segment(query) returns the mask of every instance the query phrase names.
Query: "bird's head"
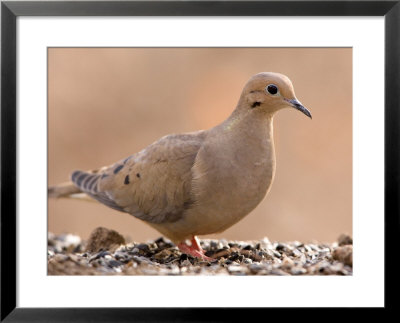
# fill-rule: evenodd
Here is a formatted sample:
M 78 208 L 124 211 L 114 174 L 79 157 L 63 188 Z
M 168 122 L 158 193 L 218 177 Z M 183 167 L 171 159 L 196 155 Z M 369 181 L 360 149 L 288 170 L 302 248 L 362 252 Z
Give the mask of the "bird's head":
M 269 72 L 264 72 L 255 75 L 248 81 L 243 90 L 240 101 L 241 105 L 245 105 L 247 109 L 258 109 L 267 113 L 272 114 L 281 109 L 289 107 L 297 109 L 312 119 L 310 111 L 303 106 L 297 99 L 294 92 L 293 86 L 289 78 L 282 74 Z

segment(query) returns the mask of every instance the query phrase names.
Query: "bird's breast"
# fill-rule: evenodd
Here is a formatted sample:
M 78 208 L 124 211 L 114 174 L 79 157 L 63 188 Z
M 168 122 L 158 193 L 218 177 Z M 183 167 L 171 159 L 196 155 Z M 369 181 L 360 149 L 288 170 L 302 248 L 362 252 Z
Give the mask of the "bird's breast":
M 262 154 L 254 153 L 254 157 L 247 157 L 243 162 L 240 157 L 229 165 L 224 172 L 215 175 L 218 180 L 217 186 L 222 195 L 217 197 L 218 202 L 225 210 L 229 210 L 228 212 L 241 214 L 249 212 L 259 204 L 265 196 L 271 186 L 275 171 L 275 160 L 273 152 L 269 151 Z
M 198 160 L 194 168 L 193 190 L 196 202 L 196 206 L 189 212 L 188 216 L 202 218 L 204 225 L 203 231 L 196 234 L 203 234 L 222 231 L 239 221 L 256 207 L 264 198 L 272 183 L 275 171 L 275 158 L 273 142 L 267 138 L 260 145 L 246 145 L 232 149 L 232 147 L 221 148 L 217 151 L 211 148 L 204 153 L 203 159 Z M 233 144 L 228 142 L 227 146 Z

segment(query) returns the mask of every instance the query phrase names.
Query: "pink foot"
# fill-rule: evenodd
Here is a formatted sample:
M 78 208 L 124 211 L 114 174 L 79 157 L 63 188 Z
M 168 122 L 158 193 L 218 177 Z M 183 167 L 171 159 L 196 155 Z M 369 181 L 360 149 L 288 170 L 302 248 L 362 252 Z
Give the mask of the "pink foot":
M 209 261 L 214 261 L 215 259 L 208 257 L 204 254 L 204 251 L 199 244 L 198 240 L 194 235 L 191 240 L 190 239 L 191 244 L 190 246 L 184 242 L 180 243 L 177 245 L 181 252 L 185 253 L 198 258 Z

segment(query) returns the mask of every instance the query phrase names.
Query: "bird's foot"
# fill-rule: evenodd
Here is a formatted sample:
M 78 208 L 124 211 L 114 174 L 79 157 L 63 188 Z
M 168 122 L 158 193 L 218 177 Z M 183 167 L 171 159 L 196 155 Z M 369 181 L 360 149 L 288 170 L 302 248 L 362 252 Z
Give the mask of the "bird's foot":
M 191 256 L 202 259 L 211 262 L 216 260 L 214 259 L 209 257 L 204 254 L 204 250 L 201 247 L 198 241 L 197 237 L 193 236 L 191 240 L 190 241 L 190 245 L 184 242 L 178 244 L 177 246 L 180 250 L 182 252 Z

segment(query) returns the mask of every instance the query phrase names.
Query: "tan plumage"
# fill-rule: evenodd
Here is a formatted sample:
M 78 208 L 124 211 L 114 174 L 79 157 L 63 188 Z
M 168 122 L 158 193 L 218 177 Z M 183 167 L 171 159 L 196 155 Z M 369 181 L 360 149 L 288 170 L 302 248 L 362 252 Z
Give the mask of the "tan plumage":
M 275 172 L 275 159 L 272 122 L 275 112 L 285 107 L 294 107 L 311 118 L 311 114 L 296 99 L 292 84 L 286 76 L 275 73 L 259 73 L 251 78 L 245 86 L 235 110 L 225 121 L 211 129 L 183 134 L 177 134 L 165 136 L 141 151 L 110 166 L 91 172 L 75 171 L 71 177 L 72 182 L 49 188 L 49 197 L 72 197 L 79 193 L 84 193 L 96 200 L 114 209 L 128 213 L 148 223 L 180 246 L 183 241 L 195 236 L 223 231 L 244 217 L 260 203 L 270 188 Z

